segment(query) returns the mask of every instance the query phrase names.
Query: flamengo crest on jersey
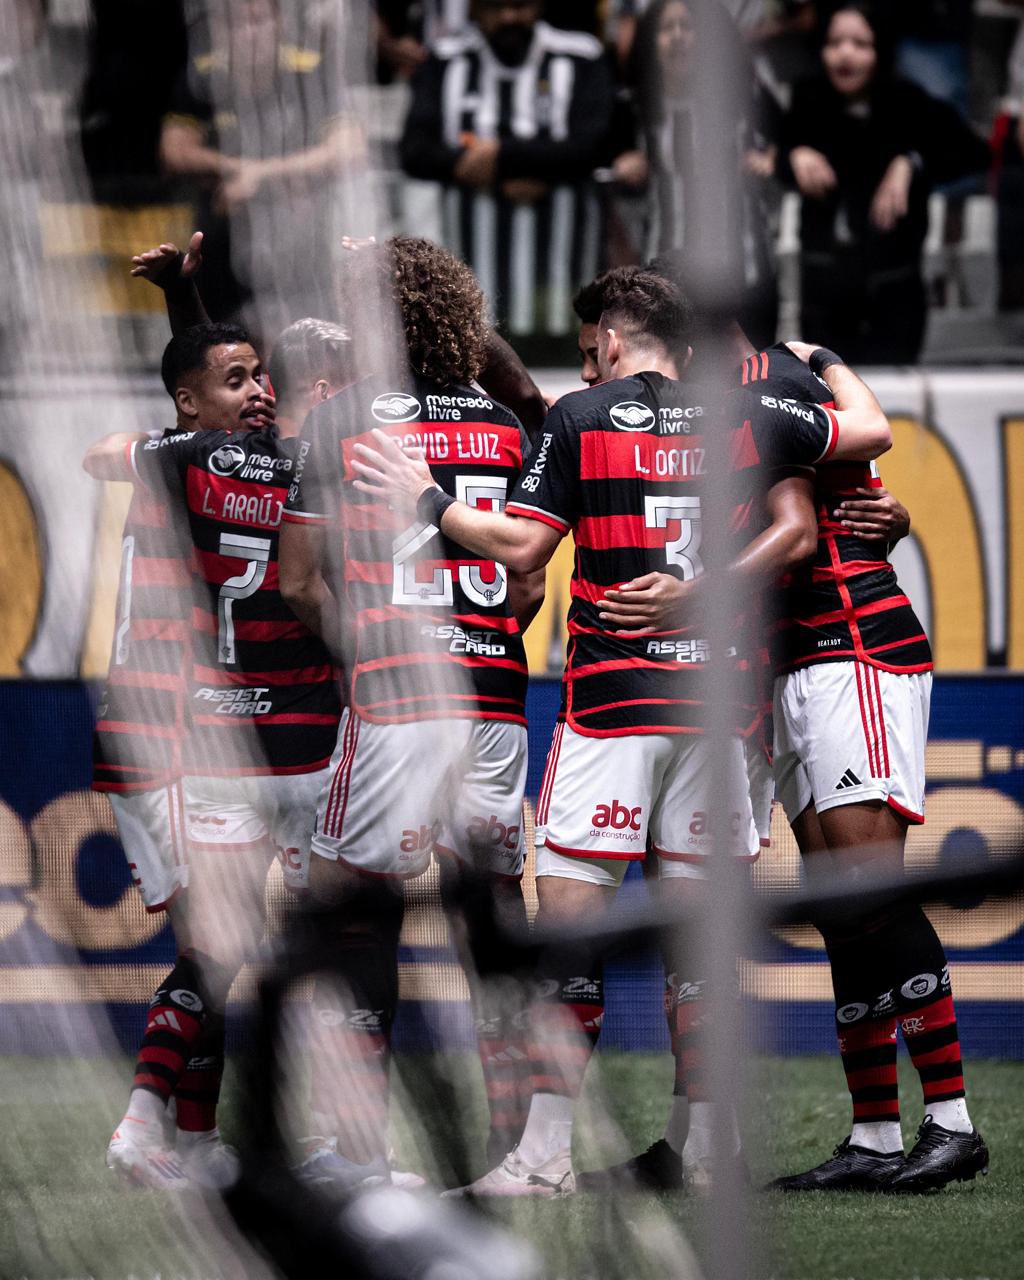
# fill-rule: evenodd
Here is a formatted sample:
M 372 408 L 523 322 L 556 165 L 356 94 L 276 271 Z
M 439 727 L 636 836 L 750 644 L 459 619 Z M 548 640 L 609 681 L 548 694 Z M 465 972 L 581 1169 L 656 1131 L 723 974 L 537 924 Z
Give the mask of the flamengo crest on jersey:
M 351 661 L 352 703 L 362 720 L 385 723 L 456 717 L 499 719 L 524 724 L 527 668 L 522 638 L 510 605 L 506 568 L 475 556 L 420 521 L 409 525 L 389 511 L 385 503 L 353 488 L 351 462 L 355 443 L 373 444 L 372 429 L 379 428 L 400 442 L 422 447 L 435 480 L 445 492 L 473 506 L 500 511 L 522 468 L 522 429 L 512 412 L 471 387 L 438 387 L 419 378 L 399 388 L 376 376 L 355 384 L 312 411 L 303 430 L 296 479 L 289 494 L 285 520 L 325 522 L 333 530 L 328 536 L 328 569 L 335 593 L 355 620 L 355 651 Z
M 93 742 L 94 790 L 123 792 L 161 787 L 180 773 L 191 604 L 188 544 L 158 493 L 135 487 L 122 535 L 121 561 L 113 643 L 107 680 L 101 700 Z
M 205 431 L 184 433 L 132 448 L 132 463 L 139 478 L 157 492 L 163 487 L 173 508 L 186 510 L 193 557 L 192 658 L 189 698 L 190 728 L 183 771 L 208 774 L 248 774 L 306 772 L 325 767 L 333 750 L 340 710 L 337 674 L 323 642 L 301 624 L 279 594 L 278 537 L 284 502 L 293 477 L 297 440 L 281 440 L 273 427 L 257 431 Z
M 881 487 L 877 465 L 867 462 L 826 462 L 815 469 L 815 501 L 818 517 L 818 540 L 815 560 L 790 574 L 778 605 L 780 616 L 775 626 L 773 653 L 776 669 L 784 671 L 813 663 L 858 660 L 898 673 L 913 673 L 932 669 L 930 644 L 908 598 L 901 590 L 883 542 L 866 538 L 844 527 L 832 514 L 844 497 L 855 497 L 855 489 Z M 831 391 L 782 343 L 743 362 L 740 393 L 750 402 L 765 395 L 831 403 Z
M 655 373 L 643 373 L 566 396 L 552 409 L 539 442 L 507 507 L 510 514 L 539 520 L 566 534 L 571 528 L 577 546 L 568 622 L 570 640 L 563 690 L 563 711 L 575 731 L 592 737 L 636 733 L 695 733 L 703 729 L 708 642 L 695 626 L 639 637 L 612 633 L 601 619 L 598 603 L 606 590 L 650 572 L 665 572 L 686 581 L 700 575 L 704 566 L 702 511 L 707 460 L 705 431 L 730 429 L 729 456 L 743 486 L 732 529 L 744 539 L 764 467 L 813 463 L 835 446 L 835 417 L 812 406 L 798 416 L 777 405 L 731 429 L 709 410 L 699 390 Z M 748 733 L 760 720 L 760 698 L 745 688 L 734 697 L 735 728 Z

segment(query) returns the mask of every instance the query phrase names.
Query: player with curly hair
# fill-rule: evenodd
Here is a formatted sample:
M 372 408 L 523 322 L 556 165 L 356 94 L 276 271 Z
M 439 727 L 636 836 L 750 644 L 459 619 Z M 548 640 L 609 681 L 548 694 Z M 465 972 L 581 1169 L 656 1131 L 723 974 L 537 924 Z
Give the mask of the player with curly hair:
M 386 1176 L 387 1056 L 398 991 L 398 942 L 403 914 L 403 881 L 422 874 L 436 855 L 446 901 L 465 867 L 489 877 L 502 914 L 525 921 L 520 882 L 524 859 L 522 803 L 526 777 L 526 661 L 521 633 L 544 595 L 542 574 L 521 577 L 443 537 L 431 518 L 402 519 L 380 500 L 358 493 L 351 483 L 353 448 L 376 425 L 397 442 L 421 451 L 436 482 L 451 497 L 499 512 L 522 467 L 525 434 L 515 414 L 474 386 L 487 358 L 489 340 L 483 295 L 471 271 L 451 254 L 420 238 L 399 237 L 384 245 L 377 260 L 407 354 L 408 372 L 371 374 L 312 411 L 305 425 L 282 537 L 281 590 L 302 620 L 342 651 L 351 694 L 319 807 L 309 866 L 313 897 L 346 903 L 346 927 L 338 942 L 339 984 L 319 981 L 313 998 L 318 1037 L 312 1115 L 319 1138 L 302 1167 L 306 1180 L 348 1187 Z M 517 1052 L 500 1009 L 476 1007 L 496 1146 L 518 1137 Z M 347 624 L 345 637 L 331 630 L 336 603 Z

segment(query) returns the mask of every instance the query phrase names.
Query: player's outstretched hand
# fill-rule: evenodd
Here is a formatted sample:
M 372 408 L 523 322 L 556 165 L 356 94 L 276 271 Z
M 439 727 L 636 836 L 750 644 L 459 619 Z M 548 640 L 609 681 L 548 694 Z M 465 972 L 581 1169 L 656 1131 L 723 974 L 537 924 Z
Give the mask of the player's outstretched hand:
M 191 236 L 187 251 L 184 255 L 173 243 L 164 243 L 131 258 L 130 276 L 146 279 L 161 288 L 166 288 L 177 279 L 189 279 L 197 273 L 202 263 L 203 232 L 197 231 Z
M 833 512 L 833 516 L 847 529 L 866 539 L 883 541 L 892 546 L 909 533 L 911 523 L 909 513 L 904 506 L 883 487 L 873 489 L 859 488 L 855 491 L 857 497 L 843 500 Z
M 390 509 L 415 516 L 417 499 L 435 483 L 420 449 L 404 449 L 380 429 L 374 428 L 373 433 L 375 448 L 357 442 L 354 446 L 353 468 L 360 477 L 353 482 L 358 490 L 386 500 Z
M 622 584 L 617 588 L 607 589 L 603 598 L 598 602 L 600 618 L 615 629 L 640 635 L 679 627 L 682 623 L 682 615 L 691 586 L 671 575 L 653 572 Z

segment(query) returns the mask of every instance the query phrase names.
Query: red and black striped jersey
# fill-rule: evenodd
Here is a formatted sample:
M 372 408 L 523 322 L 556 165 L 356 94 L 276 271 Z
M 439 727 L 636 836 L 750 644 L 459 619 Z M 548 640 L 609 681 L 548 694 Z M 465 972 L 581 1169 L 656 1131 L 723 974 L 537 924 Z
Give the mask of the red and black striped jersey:
M 607 589 L 656 570 L 688 581 L 702 572 L 702 505 L 706 481 L 706 430 L 719 430 L 720 408 L 711 413 L 700 391 L 656 373 L 643 373 L 566 396 L 554 407 L 507 508 L 509 514 L 540 520 L 563 533 L 573 531 L 576 549 L 568 623 L 569 643 L 563 690 L 563 712 L 575 731 L 592 737 L 644 733 L 697 733 L 703 729 L 708 642 L 694 627 L 637 637 L 608 630 L 597 605 Z M 764 411 L 730 433 L 731 466 L 745 475 L 731 533 L 744 534 L 752 506 L 751 483 L 764 475 L 762 468 L 818 461 L 834 439 L 834 421 L 823 411 L 810 407 L 796 417 L 784 410 Z M 735 703 L 738 731 L 747 732 L 760 720 L 760 707 L 741 697 Z
M 298 440 L 282 440 L 274 427 L 256 431 L 199 430 L 131 447 L 132 464 L 140 481 L 166 493 L 173 510 L 185 514 L 192 553 L 191 671 L 188 698 L 190 732 L 185 749 L 184 772 L 224 775 L 309 772 L 326 766 L 334 748 L 341 707 L 339 675 L 324 644 L 297 619 L 280 594 L 278 572 L 279 527 L 287 492 L 293 478 Z
M 415 522 L 409 527 L 382 502 L 353 488 L 351 463 L 356 442 L 372 444 L 375 427 L 404 443 L 422 447 L 433 477 L 445 492 L 471 505 L 500 511 L 522 468 L 524 436 L 515 414 L 471 387 L 441 387 L 418 378 L 396 391 L 393 383 L 374 376 L 347 388 L 311 413 L 303 431 L 296 481 L 289 496 L 285 520 L 322 522 L 332 530 L 327 540 L 327 569 L 332 588 L 354 622 L 354 650 L 350 663 L 352 704 L 362 719 L 383 724 L 451 717 L 501 720 L 524 724 L 527 666 L 522 637 L 510 606 L 505 567 L 479 557 L 440 534 L 436 526 Z
M 93 741 L 93 788 L 99 791 L 126 792 L 161 787 L 180 774 L 191 613 L 189 545 L 159 492 L 135 486 L 123 531 L 114 636 L 107 680 L 101 698 Z
M 931 670 L 932 656 L 929 641 L 909 599 L 901 589 L 884 544 L 844 528 L 834 515 L 839 502 L 859 488 L 880 487 L 882 483 L 874 462 L 824 462 L 815 469 L 815 500 L 818 516 L 818 545 L 814 561 L 789 575 L 779 600 L 773 652 L 776 669 L 783 671 L 814 663 L 859 660 L 900 674 Z M 831 391 L 782 343 L 745 360 L 737 395 L 767 403 L 795 403 L 816 399 L 831 406 Z

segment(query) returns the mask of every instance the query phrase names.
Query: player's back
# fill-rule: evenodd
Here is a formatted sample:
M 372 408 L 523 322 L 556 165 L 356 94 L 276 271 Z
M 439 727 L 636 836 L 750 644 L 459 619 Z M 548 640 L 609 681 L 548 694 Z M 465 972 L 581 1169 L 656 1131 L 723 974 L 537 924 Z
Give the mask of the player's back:
M 129 793 L 166 784 L 180 774 L 184 699 L 187 682 L 191 605 L 188 541 L 159 493 L 135 486 L 122 535 L 120 572 L 111 656 L 93 741 L 94 790 Z
M 141 479 L 161 478 L 187 519 L 193 553 L 192 659 L 186 772 L 223 774 L 311 772 L 326 766 L 333 748 L 340 709 L 337 672 L 323 642 L 296 618 L 279 591 L 278 544 L 280 521 L 294 469 L 298 441 L 280 439 L 274 427 L 256 431 L 200 431 L 135 448 L 134 461 Z
M 506 568 L 477 556 L 442 536 L 435 526 L 397 518 L 383 503 L 353 488 L 352 454 L 356 443 L 373 444 L 372 431 L 378 428 L 403 445 L 421 448 L 437 484 L 455 498 L 486 509 L 501 510 L 522 466 L 524 434 L 515 414 L 472 387 L 439 386 L 418 378 L 397 384 L 379 376 L 352 385 L 312 412 L 303 431 L 299 481 L 289 501 L 288 519 L 322 521 L 334 530 L 328 541 L 332 586 L 355 624 L 351 665 L 352 704 L 364 720 L 388 723 L 434 718 L 486 718 L 525 723 L 526 661 L 521 635 L 510 605 Z
M 900 588 L 884 544 L 845 527 L 835 513 L 844 497 L 856 496 L 856 490 L 882 487 L 878 466 L 868 461 L 823 462 L 814 468 L 815 501 L 818 524 L 818 543 L 814 561 L 790 574 L 778 606 L 775 664 L 783 669 L 826 661 L 862 660 L 893 671 L 921 671 L 931 667 L 930 646 L 912 606 Z M 783 343 L 744 360 L 741 376 L 742 394 L 769 406 L 790 405 L 796 414 L 800 401 L 834 407 L 832 391 Z
M 700 392 L 659 373 L 645 372 L 568 395 L 555 405 L 537 449 L 528 460 L 516 499 L 508 511 L 547 521 L 564 532 L 571 528 L 577 545 L 568 622 L 570 638 L 564 690 L 564 712 L 577 732 L 599 736 L 633 733 L 696 732 L 702 727 L 703 670 L 709 656 L 707 641 L 696 627 L 636 638 L 610 629 L 601 616 L 599 603 L 607 589 L 656 570 L 687 581 L 701 573 L 701 506 L 706 475 L 705 427 L 710 418 Z

